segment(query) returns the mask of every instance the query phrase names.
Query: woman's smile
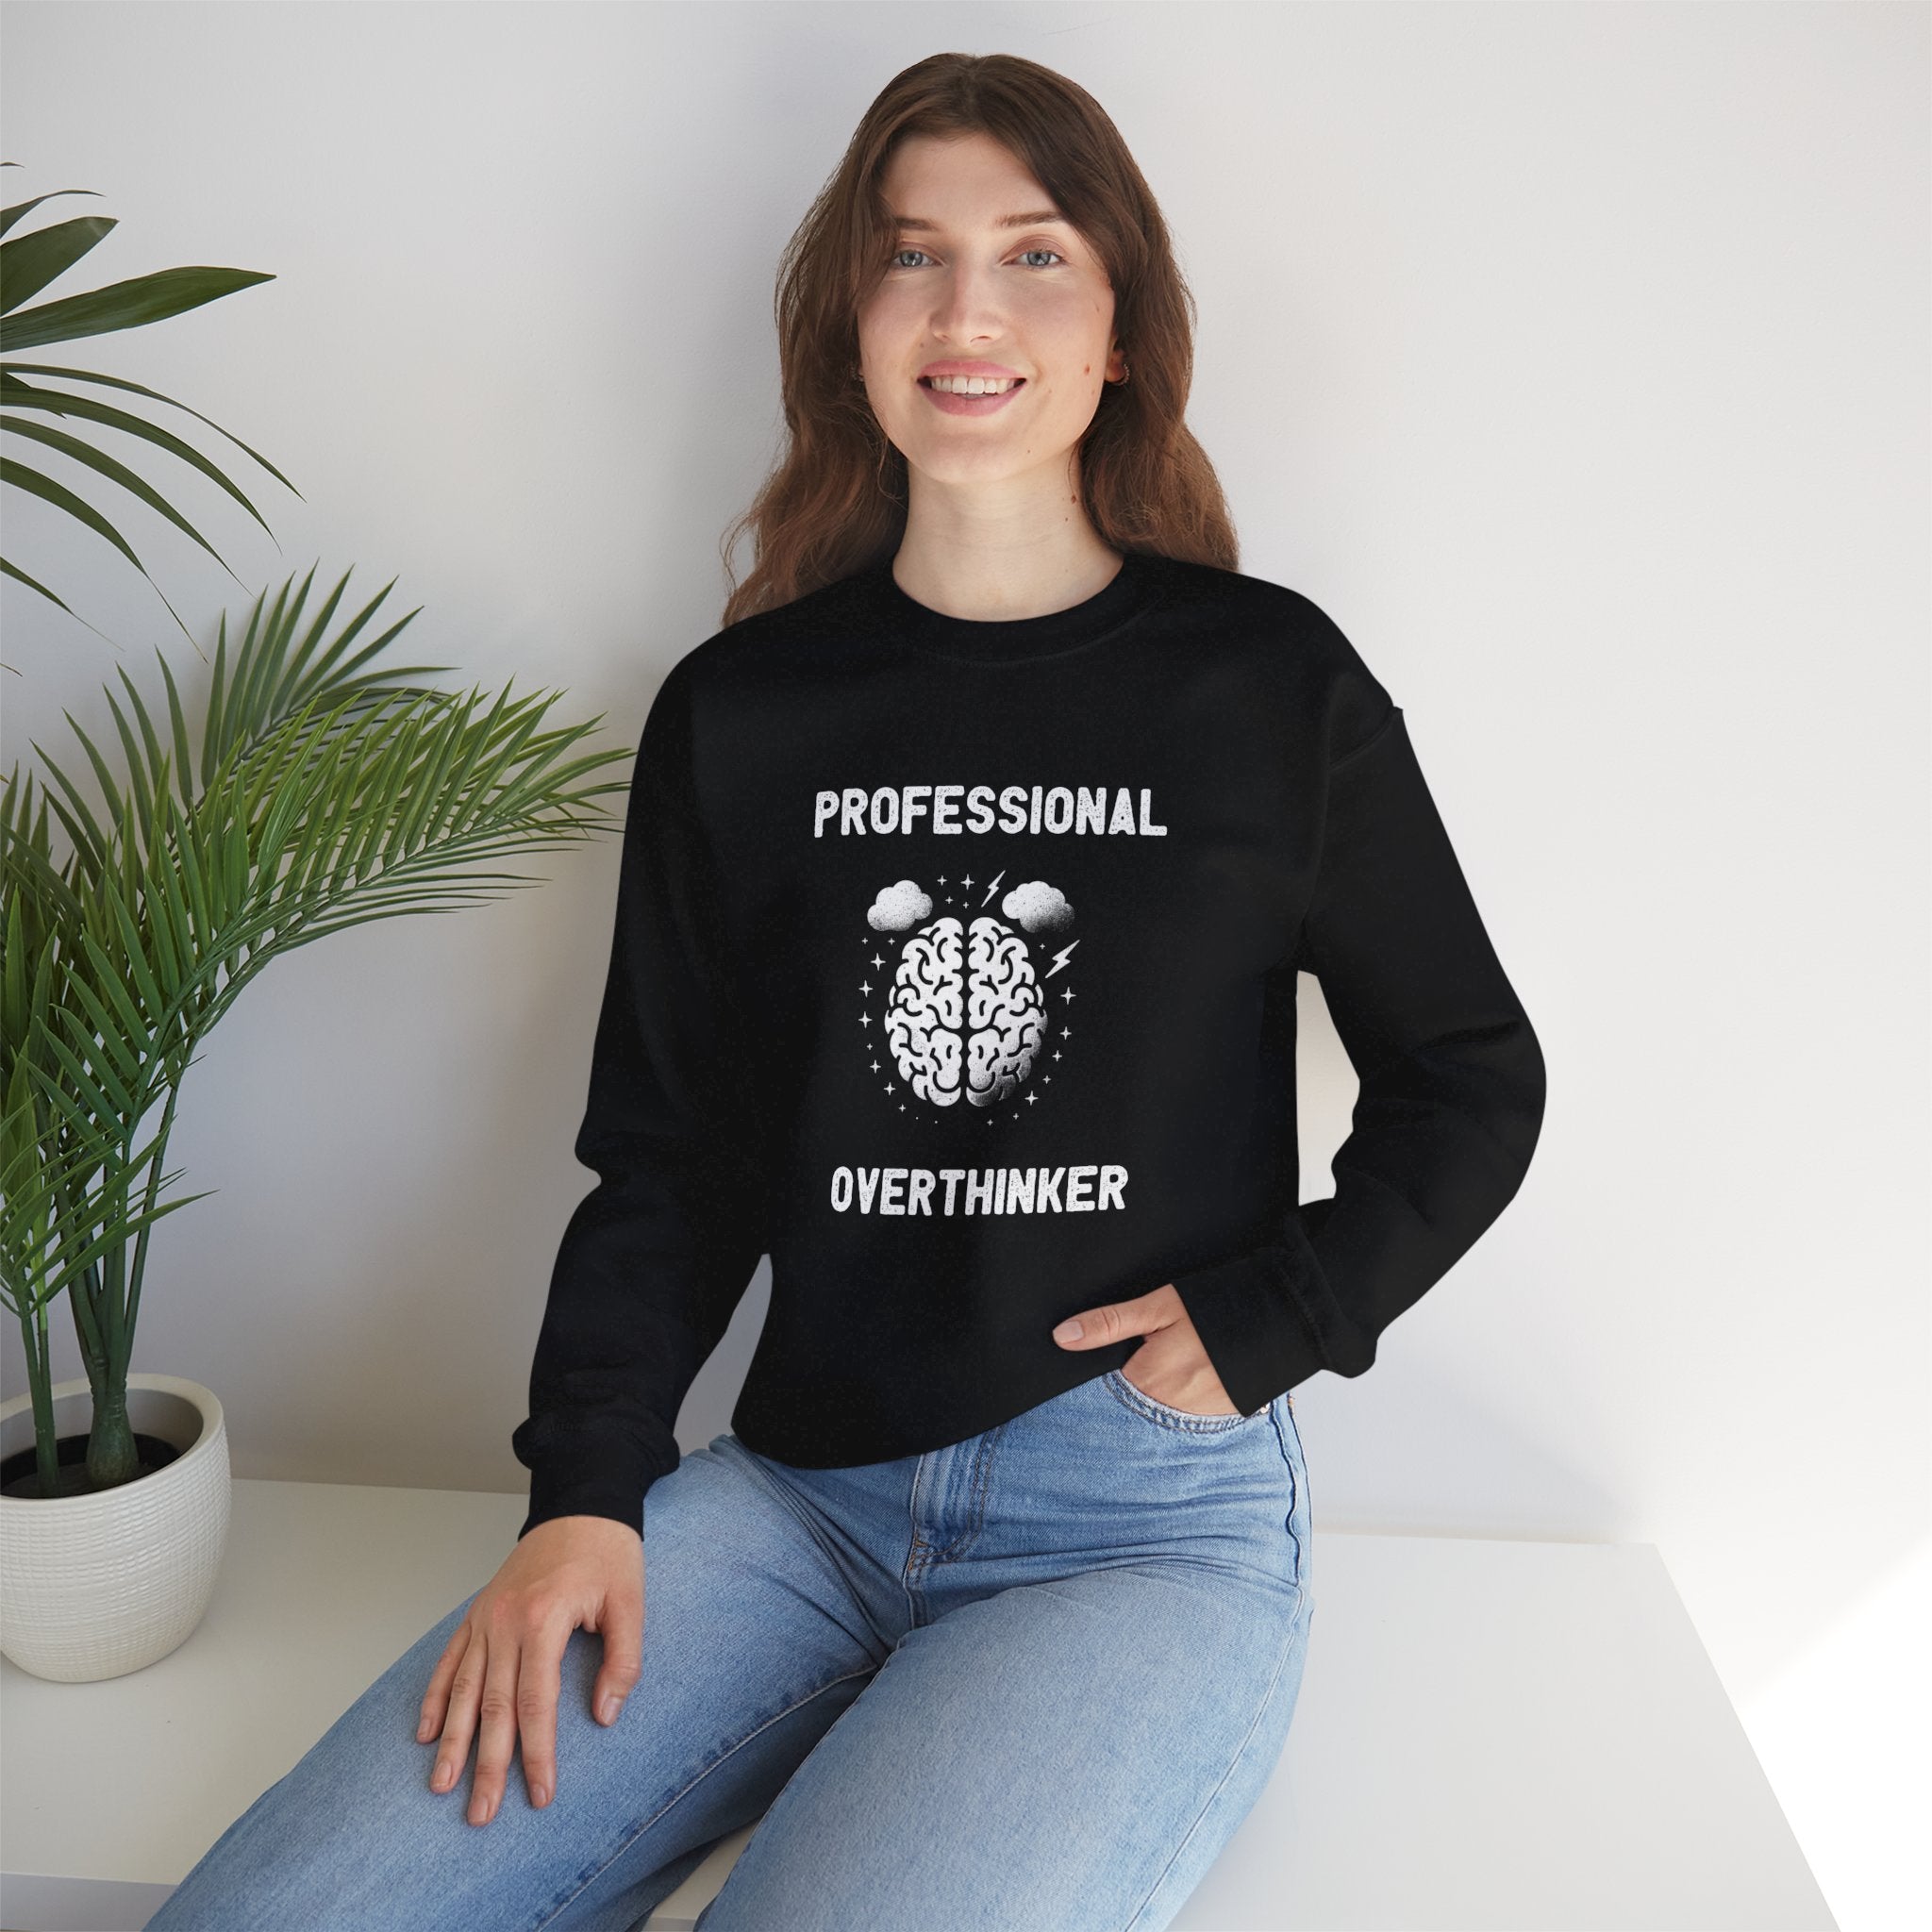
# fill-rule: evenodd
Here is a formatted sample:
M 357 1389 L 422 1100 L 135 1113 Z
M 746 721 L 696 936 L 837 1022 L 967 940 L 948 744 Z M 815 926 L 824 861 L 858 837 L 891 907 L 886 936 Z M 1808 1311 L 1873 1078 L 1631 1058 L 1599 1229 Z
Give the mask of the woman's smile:
M 917 382 L 924 394 L 943 413 L 959 416 L 982 416 L 996 413 L 1024 388 L 1024 378 L 1013 379 L 1009 388 L 1002 391 L 986 393 L 962 393 L 937 387 L 934 378 L 920 377 Z

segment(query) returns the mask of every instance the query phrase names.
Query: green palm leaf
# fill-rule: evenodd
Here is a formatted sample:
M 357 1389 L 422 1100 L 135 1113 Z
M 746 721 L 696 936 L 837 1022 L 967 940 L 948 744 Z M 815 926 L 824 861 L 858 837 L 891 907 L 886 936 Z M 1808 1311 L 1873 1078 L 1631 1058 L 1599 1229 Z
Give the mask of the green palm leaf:
M 0 355 L 134 328 L 167 320 L 275 277 L 267 273 L 208 265 L 166 269 L 23 308 L 101 243 L 118 225 L 106 216 L 79 216 L 19 235 L 8 231 L 48 195 L 0 209 Z M 225 473 L 188 442 L 132 410 L 27 378 L 49 375 L 75 384 L 114 388 L 176 408 L 187 407 L 137 383 L 80 369 L 9 359 L 0 363 L 0 427 L 19 441 L 60 453 L 112 490 L 122 491 L 169 521 L 235 575 L 211 542 L 137 473 L 102 449 L 37 417 L 61 418 L 131 435 L 196 470 L 234 499 L 265 531 L 269 526 L 254 504 Z M 12 485 L 66 514 L 123 556 L 154 583 L 133 545 L 105 510 L 45 471 L 8 456 L 0 459 L 0 485 Z M 0 572 L 71 614 L 66 601 L 8 559 L 0 558 Z M 275 467 L 217 425 L 209 424 L 291 491 L 293 487 Z M 192 635 L 157 584 L 156 591 L 185 637 Z
M 558 692 L 493 696 L 408 682 L 413 670 L 379 671 L 370 664 L 415 614 L 413 610 L 348 655 L 391 586 L 328 635 L 348 574 L 303 627 L 312 570 L 297 591 L 291 577 L 265 616 L 259 597 L 230 667 L 224 617 L 196 754 L 175 683 L 161 660 L 169 713 L 161 729 L 133 681 L 122 673 L 127 709 L 106 690 L 125 763 L 123 778 L 69 713 L 99 790 L 97 806 L 42 753 L 59 794 L 10 775 L 0 790 L 0 1171 L 9 1181 L 0 1207 L 0 1297 L 23 1324 L 32 1366 L 44 1366 L 44 1309 L 54 1295 L 68 1291 L 90 1375 L 108 1391 L 125 1387 L 149 1231 L 163 1211 L 161 1162 L 181 1080 L 199 1045 L 244 987 L 275 958 L 350 924 L 483 903 L 539 878 L 494 868 L 508 855 L 571 845 L 622 822 L 590 808 L 625 781 L 583 782 L 634 751 L 578 752 L 602 720 L 546 729 Z M 58 865 L 50 848 L 49 810 L 70 830 L 72 852 Z M 116 1481 L 114 1458 L 90 1442 L 89 1479 Z M 137 1146 L 156 1107 L 165 1109 L 159 1133 Z

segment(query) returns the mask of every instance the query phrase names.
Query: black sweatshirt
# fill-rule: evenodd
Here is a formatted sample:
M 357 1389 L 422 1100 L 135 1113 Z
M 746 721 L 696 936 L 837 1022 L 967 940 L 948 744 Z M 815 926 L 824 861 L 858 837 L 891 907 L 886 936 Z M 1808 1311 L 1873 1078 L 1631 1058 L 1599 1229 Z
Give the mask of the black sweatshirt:
M 649 1484 L 676 1466 L 679 1405 L 768 1252 L 771 1306 L 730 1423 L 747 1447 L 795 1467 L 848 1466 L 920 1454 L 979 1433 L 1128 1359 L 1141 1340 L 1069 1352 L 1049 1332 L 1069 1314 L 1174 1284 L 1231 1402 L 1250 1412 L 1324 1369 L 1353 1377 L 1372 1366 L 1379 1334 L 1453 1267 L 1518 1191 L 1541 1127 L 1545 1074 L 1539 1041 L 1497 959 L 1417 761 L 1403 713 L 1329 617 L 1298 591 L 1215 567 L 1133 554 L 1099 593 L 1048 616 L 983 622 L 941 615 L 901 591 L 886 562 L 719 631 L 674 666 L 649 709 L 628 797 L 613 940 L 575 1158 L 599 1176 L 563 1232 L 513 1451 L 531 1474 L 529 1527 L 566 1513 L 640 1524 Z M 1332 1197 L 1297 1205 L 1296 973 L 1316 976 L 1360 1085 Z

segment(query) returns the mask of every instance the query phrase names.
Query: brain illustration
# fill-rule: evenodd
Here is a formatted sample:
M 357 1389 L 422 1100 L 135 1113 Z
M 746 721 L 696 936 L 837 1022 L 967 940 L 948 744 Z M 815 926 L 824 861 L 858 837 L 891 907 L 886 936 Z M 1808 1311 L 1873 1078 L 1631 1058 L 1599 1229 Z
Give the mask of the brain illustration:
M 922 1098 L 947 1108 L 963 1099 L 981 1108 L 1004 1099 L 1027 1078 L 1045 1034 L 1045 1001 L 1023 937 L 992 916 L 975 917 L 969 927 L 947 915 L 906 941 L 884 1018 L 887 1039 L 903 1078 Z

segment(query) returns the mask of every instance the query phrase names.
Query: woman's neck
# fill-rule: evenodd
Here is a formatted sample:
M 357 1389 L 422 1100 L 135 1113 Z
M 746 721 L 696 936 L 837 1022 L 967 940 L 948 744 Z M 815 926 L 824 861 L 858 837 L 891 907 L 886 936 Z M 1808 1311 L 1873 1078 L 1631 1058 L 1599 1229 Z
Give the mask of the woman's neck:
M 923 605 L 948 615 L 976 621 L 1002 621 L 1035 617 L 1059 611 L 1093 596 L 1110 581 L 1120 568 L 1120 554 L 1104 542 L 1083 517 L 1077 524 L 1041 537 L 1037 529 L 1008 541 L 986 534 L 967 541 L 908 531 L 891 561 L 892 575 L 901 589 Z

